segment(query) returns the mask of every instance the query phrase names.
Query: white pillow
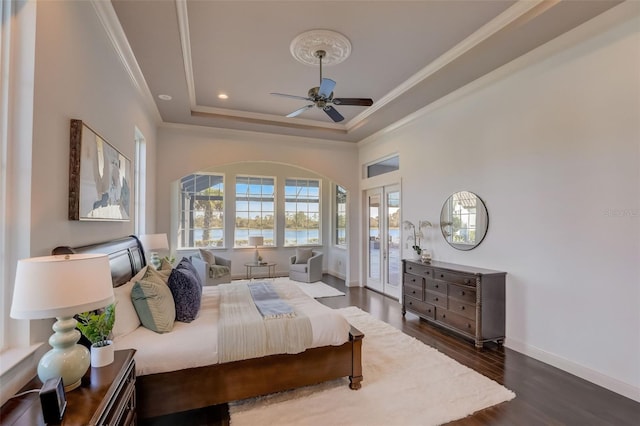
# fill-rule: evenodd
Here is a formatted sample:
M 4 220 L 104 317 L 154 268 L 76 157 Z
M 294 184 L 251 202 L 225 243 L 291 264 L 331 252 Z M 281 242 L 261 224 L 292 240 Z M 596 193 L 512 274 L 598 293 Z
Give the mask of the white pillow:
M 143 277 L 147 269 L 146 265 L 142 270 L 137 273 L 129 282 L 114 289 L 116 308 L 115 323 L 112 331 L 113 339 L 126 335 L 138 328 L 141 324 L 131 298 L 131 293 L 133 285 Z

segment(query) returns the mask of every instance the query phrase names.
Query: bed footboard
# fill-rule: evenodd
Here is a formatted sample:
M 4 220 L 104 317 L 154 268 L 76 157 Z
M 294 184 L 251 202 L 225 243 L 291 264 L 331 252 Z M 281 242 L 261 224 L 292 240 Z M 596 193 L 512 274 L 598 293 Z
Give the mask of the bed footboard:
M 315 384 L 342 377 L 349 377 L 349 387 L 355 390 L 359 389 L 363 380 L 361 359 L 363 334 L 352 326 L 349 341 L 340 346 L 328 346 L 310 349 L 299 354 L 284 354 L 157 374 L 141 376 L 136 379 L 137 403 L 137 414 L 139 418 L 148 418 L 210 406 Z

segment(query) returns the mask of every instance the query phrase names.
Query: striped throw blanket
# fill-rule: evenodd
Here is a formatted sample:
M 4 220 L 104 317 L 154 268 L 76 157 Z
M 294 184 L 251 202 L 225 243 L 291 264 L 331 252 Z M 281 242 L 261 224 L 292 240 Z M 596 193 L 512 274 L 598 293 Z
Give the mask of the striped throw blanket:
M 247 284 L 254 302 L 264 319 L 270 319 L 291 317 L 295 317 L 295 312 L 291 306 L 279 297 L 272 284 L 265 282 Z
M 310 346 L 313 340 L 311 325 L 309 318 L 297 311 L 294 315 L 288 315 L 265 318 L 257 307 L 247 283 L 219 284 L 220 296 L 220 312 L 218 334 L 218 357 L 220 363 L 260 357 L 282 353 L 297 353 L 302 352 Z M 272 284 L 272 290 L 279 294 L 278 289 L 279 284 Z M 266 286 L 262 290 L 269 290 Z

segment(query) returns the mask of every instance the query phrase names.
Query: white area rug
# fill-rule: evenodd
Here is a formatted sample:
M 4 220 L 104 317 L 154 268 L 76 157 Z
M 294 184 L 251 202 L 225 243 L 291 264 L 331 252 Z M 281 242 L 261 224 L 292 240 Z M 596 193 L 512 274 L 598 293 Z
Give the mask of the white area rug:
M 304 283 L 291 280 L 287 277 L 279 277 L 277 278 L 262 278 L 252 279 L 255 281 L 265 281 L 286 282 L 294 283 L 307 294 L 312 297 L 317 298 L 340 296 L 344 296 L 346 294 L 320 281 L 312 283 Z M 235 281 L 233 282 L 248 282 L 252 280 L 241 280 Z
M 383 322 L 376 320 L 367 313 L 355 307 L 340 309 L 349 322 L 365 334 L 363 345 L 363 387 L 357 391 L 349 390 L 347 378 L 316 385 L 229 404 L 232 426 L 277 425 L 364 425 L 368 426 L 411 425 L 437 425 L 465 417 L 477 411 L 514 398 L 515 394 L 501 385 Z

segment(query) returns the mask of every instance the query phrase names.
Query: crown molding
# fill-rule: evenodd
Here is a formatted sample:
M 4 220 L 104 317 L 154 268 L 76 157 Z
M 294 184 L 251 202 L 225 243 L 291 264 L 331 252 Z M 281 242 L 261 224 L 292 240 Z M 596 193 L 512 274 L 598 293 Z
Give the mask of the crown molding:
M 348 131 L 352 130 L 364 120 L 412 88 L 471 50 L 498 32 L 515 23 L 530 19 L 559 3 L 562 0 L 519 0 L 519 1 L 449 50 L 377 101 L 372 105 L 345 124 Z
M 137 61 L 120 23 L 116 13 L 110 1 L 91 0 L 94 9 L 125 70 L 129 76 L 133 85 L 143 100 L 146 108 L 153 117 L 157 123 L 162 122 L 162 118 Z

